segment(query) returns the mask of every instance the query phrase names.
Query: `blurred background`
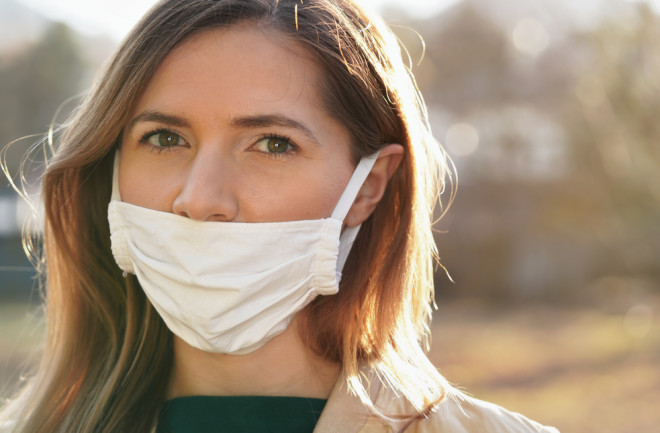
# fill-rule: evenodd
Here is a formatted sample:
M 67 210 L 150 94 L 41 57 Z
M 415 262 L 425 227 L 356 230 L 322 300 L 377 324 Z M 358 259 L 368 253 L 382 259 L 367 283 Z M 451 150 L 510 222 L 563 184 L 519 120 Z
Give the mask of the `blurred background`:
M 451 155 L 458 169 L 458 195 L 448 214 L 437 225 L 440 256 L 452 279 L 440 268 L 436 280 L 438 310 L 433 321 L 432 360 L 451 381 L 479 398 L 490 400 L 566 431 L 593 433 L 656 432 L 660 423 L 660 245 L 660 89 L 660 1 L 589 0 L 416 0 L 367 2 L 382 12 L 406 47 L 420 88 L 425 96 L 434 133 Z M 40 139 L 62 107 L 54 122 L 63 122 L 78 100 L 66 101 L 86 90 L 123 35 L 152 2 L 143 0 L 104 2 L 98 1 L 0 0 L 0 144 L 14 142 L 4 154 L 10 174 L 16 179 L 24 152 Z M 35 273 L 22 250 L 20 229 L 30 211 L 4 179 L 0 179 L 0 398 L 4 398 L 30 362 L 26 355 L 38 345 L 43 331 Z M 24 172 L 30 193 L 36 193 L 41 164 L 34 160 Z

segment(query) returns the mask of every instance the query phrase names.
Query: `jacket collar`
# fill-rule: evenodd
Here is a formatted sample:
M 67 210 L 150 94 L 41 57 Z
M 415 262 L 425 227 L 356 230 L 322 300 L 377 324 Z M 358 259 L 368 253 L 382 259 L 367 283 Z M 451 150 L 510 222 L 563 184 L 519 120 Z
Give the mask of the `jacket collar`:
M 365 406 L 358 396 L 348 390 L 348 385 L 346 373 L 342 370 L 314 430 L 314 433 L 357 433 L 368 423 L 376 422 L 369 408 Z M 362 369 L 359 374 L 368 386 L 367 391 L 371 400 L 375 405 L 383 384 L 371 369 Z

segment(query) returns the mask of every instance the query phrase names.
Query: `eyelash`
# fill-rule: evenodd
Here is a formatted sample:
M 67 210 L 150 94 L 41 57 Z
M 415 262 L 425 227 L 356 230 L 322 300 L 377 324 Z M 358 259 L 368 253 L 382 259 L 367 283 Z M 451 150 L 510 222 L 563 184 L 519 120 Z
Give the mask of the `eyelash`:
M 172 151 L 175 147 L 179 147 L 182 145 L 161 146 L 155 145 L 149 142 L 151 138 L 159 134 L 169 134 L 177 136 L 181 141 L 186 142 L 186 140 L 178 133 L 170 129 L 161 127 L 147 132 L 140 138 L 138 142 L 146 147 L 151 151 L 159 153 Z M 283 152 L 264 152 L 256 150 L 258 152 L 263 153 L 272 158 L 284 158 L 288 154 L 299 151 L 299 147 L 287 136 L 279 134 L 265 134 L 258 138 L 251 147 L 255 146 L 262 141 L 271 139 L 284 141 L 291 148 Z
M 142 145 L 146 146 L 148 149 L 157 153 L 167 152 L 171 151 L 175 148 L 181 145 L 161 146 L 155 145 L 149 142 L 152 137 L 164 133 L 174 135 L 178 137 L 180 141 L 186 142 L 186 140 L 178 133 L 170 129 L 164 128 L 159 128 L 147 132 L 140 138 L 138 142 Z

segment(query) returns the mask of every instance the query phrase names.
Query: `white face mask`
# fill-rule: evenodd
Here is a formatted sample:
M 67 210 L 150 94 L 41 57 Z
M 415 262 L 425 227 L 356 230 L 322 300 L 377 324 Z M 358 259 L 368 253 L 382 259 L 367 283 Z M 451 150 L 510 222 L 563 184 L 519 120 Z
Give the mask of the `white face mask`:
M 206 222 L 137 206 L 120 201 L 118 185 L 118 151 L 114 163 L 112 195 L 108 210 L 113 255 L 120 268 L 126 272 L 135 274 L 146 295 L 171 331 L 190 345 L 208 352 L 234 354 L 244 354 L 254 351 L 285 330 L 294 316 L 318 295 L 331 295 L 337 293 L 342 269 L 360 226 L 342 230 L 343 221 L 377 158 L 378 153 L 361 160 L 330 218 L 311 220 L 267 223 Z

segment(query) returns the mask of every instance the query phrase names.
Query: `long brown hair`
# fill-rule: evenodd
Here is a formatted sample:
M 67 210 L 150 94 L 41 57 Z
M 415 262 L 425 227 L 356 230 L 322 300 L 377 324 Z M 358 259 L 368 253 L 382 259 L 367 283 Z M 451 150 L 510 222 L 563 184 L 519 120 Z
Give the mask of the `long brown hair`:
M 447 175 L 446 156 L 430 134 L 424 104 L 407 67 L 403 63 L 396 39 L 383 23 L 348 0 L 165 0 L 154 6 L 127 37 L 106 70 L 67 125 L 42 181 L 46 220 L 45 228 L 47 339 L 41 367 L 16 400 L 3 413 L 19 420 L 19 432 L 143 432 L 152 429 L 163 401 L 172 361 L 172 337 L 132 276 L 124 277 L 111 256 L 107 213 L 111 184 L 111 160 L 131 111 L 164 58 L 172 49 L 195 33 L 247 22 L 288 37 L 303 45 L 317 60 L 325 73 L 321 84 L 324 107 L 350 131 L 356 160 L 389 143 L 401 143 L 406 150 L 401 165 L 390 181 L 385 196 L 362 228 L 344 270 L 338 295 L 318 298 L 303 311 L 301 333 L 311 348 L 329 359 L 343 363 L 351 388 L 369 404 L 358 370 L 361 364 L 369 364 L 421 414 L 442 398 L 444 381 L 424 355 L 423 344 L 428 332 L 433 294 L 433 261 L 435 249 L 431 228 L 432 208 Z

